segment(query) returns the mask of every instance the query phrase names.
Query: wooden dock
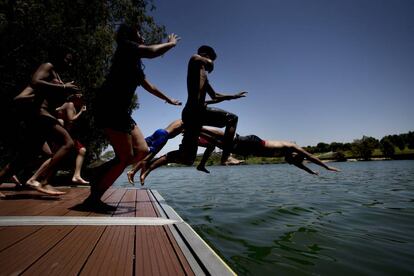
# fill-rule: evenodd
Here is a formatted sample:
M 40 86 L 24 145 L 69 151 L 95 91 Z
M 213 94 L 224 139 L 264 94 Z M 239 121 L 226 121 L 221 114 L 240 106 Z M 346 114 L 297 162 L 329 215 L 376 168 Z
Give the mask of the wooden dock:
M 75 206 L 83 201 L 89 193 L 89 188 L 65 188 L 69 193 L 60 197 L 53 197 L 42 195 L 34 191 L 15 191 L 4 189 L 2 185 L 0 190 L 7 196 L 0 200 L 0 275 L 174 275 L 236 275 L 222 260 L 164 200 L 158 192 L 150 189 L 110 189 L 104 196 L 104 202 L 118 207 L 113 213 L 104 214 L 78 210 Z

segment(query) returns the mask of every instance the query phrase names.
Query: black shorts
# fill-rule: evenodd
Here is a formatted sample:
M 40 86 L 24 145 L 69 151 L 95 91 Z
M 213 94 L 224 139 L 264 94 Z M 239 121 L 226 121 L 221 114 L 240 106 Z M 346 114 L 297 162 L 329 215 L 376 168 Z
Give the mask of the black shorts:
M 184 108 L 182 115 L 182 118 L 184 126 L 184 132 L 182 142 L 180 146 L 180 150 L 187 156 L 194 158 L 196 157 L 198 145 L 198 140 L 200 135 L 201 127 L 207 125 L 221 128 L 226 127 L 232 125 L 237 125 L 238 116 L 234 114 L 218 108 L 212 108 L 208 107 L 203 110 L 199 111 L 198 110 L 194 111 L 187 108 Z
M 242 136 L 236 135 L 233 146 L 232 150 L 232 154 L 233 153 L 244 156 L 255 155 L 260 155 L 263 151 L 265 145 L 265 141 L 255 135 Z

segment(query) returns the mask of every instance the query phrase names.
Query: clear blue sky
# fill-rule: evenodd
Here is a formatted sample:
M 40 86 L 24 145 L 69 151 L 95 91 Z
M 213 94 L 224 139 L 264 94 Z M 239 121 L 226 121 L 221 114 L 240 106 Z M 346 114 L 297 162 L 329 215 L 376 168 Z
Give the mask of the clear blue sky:
M 414 129 L 414 0 L 283 0 L 244 1 L 224 0 L 203 1 L 193 0 L 153 1 L 157 8 L 152 14 L 158 23 L 165 25 L 168 33 L 177 33 L 182 39 L 176 47 L 160 58 L 144 61 L 147 78 L 167 94 L 186 103 L 186 74 L 188 58 L 204 43 L 213 46 L 218 54 L 214 70 L 209 77 L 212 86 L 219 92 L 232 93 L 244 90 L 250 92 L 246 98 L 215 105 L 239 115 L 238 133 L 243 134 L 255 134 L 265 139 L 296 141 L 300 146 L 315 145 L 319 142 L 350 142 L 365 135 L 380 138 L 385 135 L 403 133 Z M 164 127 L 173 120 L 180 117 L 182 107 L 171 106 L 145 92 L 142 88 L 138 88 L 141 107 L 132 114 L 146 136 L 156 129 Z M 177 148 L 181 136 L 168 144 L 163 152 Z

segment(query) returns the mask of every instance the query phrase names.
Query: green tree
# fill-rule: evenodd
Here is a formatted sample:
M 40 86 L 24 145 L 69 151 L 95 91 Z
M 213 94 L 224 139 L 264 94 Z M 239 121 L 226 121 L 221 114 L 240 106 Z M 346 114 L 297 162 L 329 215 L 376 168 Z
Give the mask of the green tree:
M 371 157 L 374 149 L 379 147 L 379 141 L 373 137 L 363 136 L 362 139 L 358 139 L 353 141 L 352 147 L 352 151 L 356 156 L 361 158 L 365 160 L 369 160 Z
M 339 151 L 343 151 L 343 147 L 344 147 L 343 143 L 336 142 L 332 142 L 329 146 L 330 151 L 336 152 Z
M 330 151 L 329 146 L 329 144 L 321 142 L 317 144 L 316 148 L 316 152 L 322 153 L 324 152 L 328 152 Z
M 402 136 L 403 135 L 390 135 L 392 136 L 387 136 L 390 141 L 401 150 L 403 150 L 405 147 L 405 142 Z
M 114 47 L 114 31 L 117 25 L 123 22 L 140 25 L 147 42 L 152 43 L 160 41 L 165 34 L 165 27 L 157 25 L 152 17 L 146 13 L 154 8 L 151 0 L 112 0 L 108 1 L 92 0 L 22 0 L 8 1 L 2 0 L 0 4 L 0 115 L 2 122 L 2 128 L 9 131 L 2 131 L 0 138 L 0 157 L 8 159 L 7 154 L 11 154 L 21 141 L 18 137 L 19 132 L 18 122 L 9 119 L 13 111 L 12 98 L 16 95 L 28 84 L 35 69 L 42 63 L 48 61 L 48 56 L 52 50 L 62 46 L 72 49 L 75 55 L 75 60 L 72 72 L 61 77 L 66 81 L 74 80 L 82 88 L 88 107 L 88 111 L 85 116 L 80 136 L 94 159 L 98 157 L 101 151 L 107 144 L 101 132 L 96 128 L 92 117 L 95 93 L 102 83 L 109 66 Z M 132 107 L 138 106 L 136 101 Z
M 407 133 L 407 139 L 406 137 L 407 147 L 410 149 L 414 149 L 414 132 L 411 131 Z
M 380 141 L 381 146 L 380 146 L 382 153 L 383 151 L 384 156 L 389 157 L 393 157 L 395 153 L 395 147 L 394 145 L 389 138 L 389 137 L 385 136 L 387 137 L 382 138 Z

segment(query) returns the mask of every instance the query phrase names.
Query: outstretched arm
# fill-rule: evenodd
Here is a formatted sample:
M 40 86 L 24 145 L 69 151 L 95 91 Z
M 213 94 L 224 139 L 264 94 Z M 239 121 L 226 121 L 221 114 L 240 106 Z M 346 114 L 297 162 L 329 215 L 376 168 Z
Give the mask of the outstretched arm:
M 248 92 L 243 91 L 235 94 L 233 95 L 227 95 L 219 93 L 215 91 L 214 90 L 208 82 L 207 87 L 207 92 L 211 98 L 212 99 L 205 102 L 208 106 L 208 104 L 213 104 L 228 100 L 231 100 L 240 98 L 245 97 Z
M 28 86 L 22 91 L 22 92 L 15 97 L 14 96 L 14 100 L 19 102 L 23 101 L 27 101 L 33 99 L 34 99 L 35 95 L 34 93 L 34 89 L 32 87 Z
M 322 167 L 328 170 L 332 171 L 339 172 L 340 170 L 334 167 L 332 167 L 328 166 L 319 159 L 316 157 L 312 155 L 300 147 L 296 145 L 295 144 L 294 151 L 295 151 L 303 156 L 309 161 Z M 309 168 L 307 171 L 310 170 Z M 296 163 L 295 165 L 297 165 Z
M 151 83 L 146 79 L 145 78 L 142 84 L 142 87 L 150 93 L 159 98 L 166 101 L 168 103 L 174 105 L 181 105 L 181 102 L 178 100 L 170 98 L 160 91 L 156 86 Z
M 146 45 L 140 44 L 137 49 L 142 58 L 154 58 L 162 55 L 172 48 L 176 46 L 176 45 L 180 39 L 176 34 L 170 34 L 168 37 L 168 41 L 164 43 L 150 45 Z
M 294 163 L 292 164 L 301 169 L 302 169 L 311 174 L 318 175 L 319 175 L 319 173 L 315 171 L 312 170 L 304 165 L 303 164 L 302 162 L 298 163 Z

